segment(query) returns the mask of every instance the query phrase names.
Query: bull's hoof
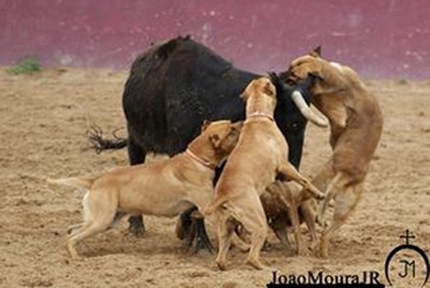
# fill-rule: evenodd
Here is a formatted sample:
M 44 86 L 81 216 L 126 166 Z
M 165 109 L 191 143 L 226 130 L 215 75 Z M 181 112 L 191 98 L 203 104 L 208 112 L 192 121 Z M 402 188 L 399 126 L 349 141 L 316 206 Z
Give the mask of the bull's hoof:
M 213 247 L 209 239 L 206 234 L 204 235 L 197 235 L 197 238 L 195 246 L 193 250 L 193 254 L 196 254 L 200 252 L 201 251 L 207 251 L 212 254 L 213 252 Z
M 196 237 L 197 237 L 195 246 L 194 253 L 198 253 L 200 251 L 207 251 L 212 254 L 213 251 L 213 247 L 209 238 L 205 227 L 204 218 L 198 216 L 192 218 L 195 223 L 196 227 Z
M 132 216 L 128 219 L 129 223 L 129 232 L 137 237 L 142 237 L 145 233 L 145 229 L 143 221 L 143 217 L 139 215 L 140 216 Z

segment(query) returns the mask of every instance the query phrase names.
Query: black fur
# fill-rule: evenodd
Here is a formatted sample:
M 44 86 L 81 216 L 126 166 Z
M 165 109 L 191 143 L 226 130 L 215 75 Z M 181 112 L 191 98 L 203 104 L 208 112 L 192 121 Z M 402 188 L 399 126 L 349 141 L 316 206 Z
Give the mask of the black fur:
M 126 83 L 123 98 L 123 106 L 128 125 L 129 144 L 141 146 L 146 152 L 152 152 L 173 155 L 184 150 L 190 141 L 200 133 L 200 127 L 204 120 L 230 119 L 235 121 L 244 119 L 244 105 L 238 96 L 251 80 L 260 76 L 249 72 L 237 69 L 228 62 L 204 46 L 187 37 L 179 37 L 164 44 L 153 47 L 148 51 L 137 58 L 132 65 L 130 75 Z M 290 150 L 289 159 L 297 168 L 300 164 L 306 120 L 295 106 L 290 98 L 292 90 L 284 88 L 279 78 L 272 74 L 272 80 L 277 88 L 278 104 L 275 113 L 275 118 L 289 145 Z

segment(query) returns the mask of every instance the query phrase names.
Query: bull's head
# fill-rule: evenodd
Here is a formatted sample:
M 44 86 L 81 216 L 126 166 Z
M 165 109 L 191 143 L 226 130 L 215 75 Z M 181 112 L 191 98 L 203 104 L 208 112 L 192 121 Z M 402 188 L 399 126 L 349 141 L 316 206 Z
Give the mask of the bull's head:
M 276 74 L 270 73 L 271 79 L 277 88 L 278 101 L 282 102 L 286 105 L 294 105 L 306 119 L 307 119 L 318 126 L 323 127 L 328 127 L 328 120 L 324 117 L 320 116 L 316 114 L 311 110 L 309 106 L 311 95 L 310 91 L 315 81 L 315 75 L 309 75 L 295 84 L 288 78 L 284 79 L 280 78 L 286 75 L 284 74 L 279 77 Z

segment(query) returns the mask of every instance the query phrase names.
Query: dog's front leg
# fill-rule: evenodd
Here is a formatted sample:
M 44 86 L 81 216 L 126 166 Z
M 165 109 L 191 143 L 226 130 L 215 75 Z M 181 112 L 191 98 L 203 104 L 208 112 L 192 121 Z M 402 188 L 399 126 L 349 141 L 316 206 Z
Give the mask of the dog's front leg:
M 298 216 L 298 210 L 297 203 L 293 203 L 289 209 L 288 208 L 288 213 L 292 224 L 296 243 L 296 247 L 297 253 L 298 255 L 305 256 L 309 254 L 308 250 L 307 249 L 303 244 L 302 238 L 300 232 L 300 222 Z
M 286 162 L 286 163 L 280 165 L 278 169 L 278 173 L 282 175 L 284 179 L 288 179 L 293 180 L 297 182 L 305 188 L 311 195 L 313 197 L 318 200 L 320 200 L 324 199 L 324 193 L 323 193 L 317 188 L 307 179 L 300 174 L 296 169 L 295 167 L 290 164 L 291 163 Z
M 309 199 L 311 200 L 307 200 L 301 204 L 299 208 L 303 216 L 305 222 L 308 228 L 311 238 L 311 246 L 314 253 L 315 253 L 317 244 L 317 239 L 315 223 L 315 212 L 312 206 L 312 202 L 310 202 L 314 200 Z

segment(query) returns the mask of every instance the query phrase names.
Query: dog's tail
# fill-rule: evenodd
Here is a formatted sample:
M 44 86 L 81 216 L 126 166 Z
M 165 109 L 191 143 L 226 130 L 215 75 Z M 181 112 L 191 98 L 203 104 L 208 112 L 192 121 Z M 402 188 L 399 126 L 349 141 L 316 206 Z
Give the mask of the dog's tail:
M 90 189 L 95 180 L 96 179 L 88 178 L 70 177 L 72 178 L 68 178 L 54 179 L 48 178 L 46 181 L 51 184 L 56 184 L 74 187 L 77 188 L 83 188 Z

